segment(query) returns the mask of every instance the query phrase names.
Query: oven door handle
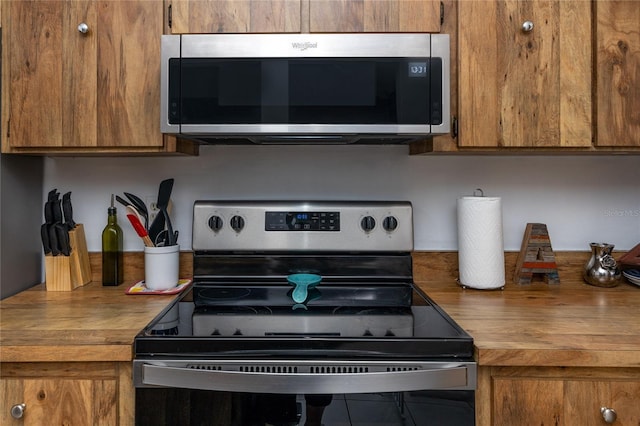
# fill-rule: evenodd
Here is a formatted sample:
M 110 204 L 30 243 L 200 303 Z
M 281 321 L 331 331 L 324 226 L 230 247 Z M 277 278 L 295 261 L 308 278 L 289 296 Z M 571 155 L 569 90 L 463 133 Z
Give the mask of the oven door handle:
M 209 370 L 149 364 L 145 363 L 141 366 L 142 386 L 160 386 L 164 387 L 236 392 L 295 394 L 322 394 L 388 392 L 427 390 L 474 390 L 476 385 L 475 363 L 466 363 L 451 367 L 441 367 L 421 369 L 409 371 L 400 371 L 357 373 L 272 373 Z

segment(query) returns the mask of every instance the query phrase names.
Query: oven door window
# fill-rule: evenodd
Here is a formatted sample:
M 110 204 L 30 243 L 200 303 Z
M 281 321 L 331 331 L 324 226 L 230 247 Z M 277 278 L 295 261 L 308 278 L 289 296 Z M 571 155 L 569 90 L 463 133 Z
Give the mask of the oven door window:
M 169 123 L 176 124 L 386 124 L 392 125 L 413 124 L 440 124 L 442 120 L 442 97 L 441 93 L 442 65 L 440 58 L 401 58 L 379 59 L 375 58 L 269 59 L 218 59 L 184 58 L 170 60 L 169 73 L 170 104 L 176 106 L 169 115 Z
M 236 393 L 178 389 L 137 388 L 136 393 L 136 425 L 183 424 L 198 424 L 236 426 L 272 425 L 277 426 L 309 425 L 342 426 L 350 425 L 419 426 L 455 425 L 460 426 L 475 425 L 474 391 L 424 391 L 370 394 L 306 395 Z

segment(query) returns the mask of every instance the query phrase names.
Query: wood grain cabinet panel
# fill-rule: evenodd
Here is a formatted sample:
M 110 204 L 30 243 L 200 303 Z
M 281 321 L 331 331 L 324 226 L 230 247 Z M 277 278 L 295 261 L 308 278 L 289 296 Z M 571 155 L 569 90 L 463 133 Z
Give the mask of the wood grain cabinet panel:
M 562 400 L 563 390 L 561 381 L 547 381 L 519 378 L 499 378 L 494 380 L 494 424 L 507 426 L 520 425 L 558 425 L 562 410 Z
M 640 147 L 640 4 L 635 0 L 625 1 L 601 0 L 596 2 L 596 30 L 597 46 L 596 50 L 597 94 L 597 132 L 596 145 L 604 147 Z
M 491 389 L 484 389 L 485 395 L 480 395 L 481 400 L 490 396 L 491 400 L 491 419 L 486 416 L 478 420 L 478 425 L 507 426 L 521 425 L 596 426 L 608 424 L 603 417 L 602 408 L 614 409 L 616 416 L 615 425 L 626 426 L 637 426 L 640 422 L 640 405 L 638 401 L 640 393 L 640 373 L 639 369 L 591 368 L 565 368 L 493 367 L 491 371 Z
M 170 4 L 171 8 L 171 33 L 175 34 L 188 33 L 298 33 L 301 29 L 301 0 L 172 0 Z
M 310 32 L 426 32 L 435 33 L 440 32 L 441 23 L 440 0 L 309 0 Z
M 507 0 L 487 1 L 458 1 L 459 75 L 459 147 L 527 148 L 592 147 L 592 102 L 591 3 L 579 0 Z M 530 30 L 524 28 L 526 21 L 533 25 Z
M 163 2 L 148 1 L 78 0 L 26 0 L 3 2 L 3 33 L 2 140 L 3 152 L 49 153 L 54 152 L 161 152 L 175 150 L 175 139 L 162 137 L 159 126 L 160 90 L 158 83 L 160 66 L 160 39 L 163 29 Z M 86 24 L 86 33 L 79 32 L 79 24 Z
M 0 384 L 0 425 L 68 425 L 81 426 L 130 424 L 132 419 L 128 410 L 120 406 L 119 397 L 122 392 L 117 371 L 108 369 L 109 364 L 99 363 L 93 364 L 34 363 L 36 364 L 4 364 Z M 16 419 L 11 415 L 12 407 L 17 404 L 24 404 L 24 410 L 21 418 Z M 128 393 L 126 397 L 133 398 L 132 393 Z

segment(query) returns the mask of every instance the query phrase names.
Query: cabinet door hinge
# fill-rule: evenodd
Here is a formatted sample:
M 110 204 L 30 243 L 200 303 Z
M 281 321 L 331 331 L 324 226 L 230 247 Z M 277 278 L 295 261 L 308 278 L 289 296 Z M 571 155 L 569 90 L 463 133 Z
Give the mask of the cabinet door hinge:
M 9 119 L 8 119 L 6 127 L 7 127 L 7 131 L 6 135 L 8 139 L 10 136 L 10 116 Z
M 457 117 L 453 116 L 452 115 L 451 124 L 451 136 L 453 139 L 457 138 L 458 134 L 458 121 Z
M 444 23 L 444 4 L 441 0 L 440 5 L 440 22 L 442 26 Z
M 169 4 L 168 7 L 168 11 L 167 15 L 168 21 L 168 27 L 171 28 L 172 28 L 172 4 Z

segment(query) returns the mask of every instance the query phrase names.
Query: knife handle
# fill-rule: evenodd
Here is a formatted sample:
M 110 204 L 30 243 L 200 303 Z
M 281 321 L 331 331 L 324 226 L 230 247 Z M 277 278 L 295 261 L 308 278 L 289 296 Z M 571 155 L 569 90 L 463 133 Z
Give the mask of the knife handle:
M 48 230 L 49 242 L 51 250 L 51 254 L 54 256 L 59 256 L 60 252 L 57 235 L 55 227 L 55 224 L 52 224 L 48 225 Z
M 41 225 L 41 238 L 43 246 L 44 253 L 45 255 L 50 254 L 51 254 L 51 248 L 49 236 L 49 224 L 45 223 L 45 224 Z
M 62 255 L 69 256 L 71 251 L 70 246 L 69 234 L 67 228 L 62 224 L 58 223 L 54 225 L 57 238 L 58 242 L 58 247 Z
M 61 206 L 61 202 L 58 198 L 56 200 L 52 202 L 51 207 L 53 219 L 53 223 L 62 223 L 63 219 Z
M 73 219 L 73 211 L 70 196 L 72 192 L 68 192 L 63 195 L 62 200 L 62 207 L 64 218 L 65 223 L 67 230 L 74 229 L 76 225 Z

